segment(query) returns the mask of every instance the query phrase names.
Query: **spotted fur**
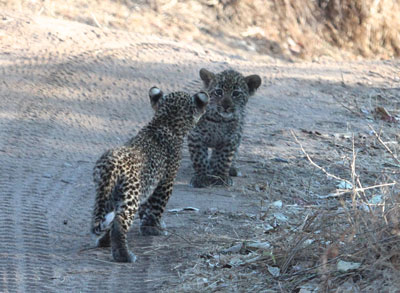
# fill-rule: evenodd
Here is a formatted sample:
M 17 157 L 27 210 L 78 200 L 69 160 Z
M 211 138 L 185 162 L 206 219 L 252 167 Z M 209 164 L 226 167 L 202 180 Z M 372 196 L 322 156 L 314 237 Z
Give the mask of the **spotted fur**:
M 96 197 L 93 214 L 91 231 L 99 237 L 97 241 L 98 246 L 111 246 L 114 260 L 120 262 L 131 262 L 135 260 L 135 256 L 128 248 L 126 236 L 135 215 L 138 211 L 140 219 L 140 230 L 143 235 L 161 235 L 164 231 L 161 221 L 161 217 L 172 191 L 173 183 L 180 163 L 182 146 L 184 137 L 204 113 L 208 102 L 208 95 L 203 91 L 192 96 L 183 92 L 176 92 L 164 95 L 160 89 L 153 87 L 149 93 L 151 105 L 155 111 L 153 119 L 133 138 L 124 145 L 107 151 L 100 158 L 95 165 L 93 174 L 96 187 Z
M 245 114 L 245 107 L 250 96 L 253 95 L 261 84 L 261 78 L 257 75 L 244 76 L 236 71 L 232 70 L 228 70 L 215 74 L 205 69 L 200 69 L 200 76 L 210 97 L 210 102 L 205 113 L 194 129 L 189 133 L 188 140 L 189 150 L 195 173 L 191 181 L 191 186 L 199 188 L 211 185 L 232 185 L 232 180 L 230 176 L 238 176 L 238 171 L 235 165 L 235 159 L 241 140 Z M 212 149 L 211 159 L 209 157 L 208 152 L 208 148 Z

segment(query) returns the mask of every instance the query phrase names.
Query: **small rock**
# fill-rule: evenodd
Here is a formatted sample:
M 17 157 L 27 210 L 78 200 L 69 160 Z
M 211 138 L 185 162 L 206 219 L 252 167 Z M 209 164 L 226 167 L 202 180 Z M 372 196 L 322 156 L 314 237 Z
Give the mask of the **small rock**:
M 289 161 L 283 158 L 277 157 L 276 156 L 273 160 L 273 161 L 283 163 L 289 163 Z
M 267 250 L 271 248 L 271 244 L 270 243 L 266 241 L 267 242 L 257 242 L 247 243 L 246 247 L 253 248 Z
M 340 260 L 339 260 L 337 264 L 337 270 L 341 272 L 347 272 L 349 271 L 358 269 L 361 265 L 361 263 L 349 262 L 344 261 Z
M 229 263 L 232 266 L 238 266 L 244 263 L 240 257 L 235 257 L 231 259 Z
M 316 194 L 316 198 L 317 196 L 319 199 L 323 199 L 334 198 L 340 196 L 337 194 L 331 193 L 327 195 L 320 195 Z
M 383 203 L 383 196 L 380 194 L 376 194 L 378 195 L 374 195 L 368 202 L 371 204 L 379 204 Z
M 304 241 L 304 245 L 307 246 L 312 244 L 315 240 L 313 239 L 308 239 Z
M 360 110 L 363 114 L 368 115 L 370 114 L 370 111 L 367 109 L 363 107 L 362 106 Z
M 287 222 L 288 220 L 288 219 L 284 214 L 280 213 L 274 213 L 273 215 L 278 221 Z
M 283 206 L 283 202 L 280 200 L 273 202 L 271 205 L 275 207 L 281 208 Z
M 264 231 L 264 232 L 268 232 L 274 230 L 274 227 L 267 223 L 263 225 Z
M 279 277 L 280 275 L 280 269 L 277 267 L 273 267 L 268 265 L 267 268 L 270 274 L 274 277 Z
M 170 212 L 174 212 L 176 213 L 184 211 L 192 211 L 199 212 L 199 209 L 194 207 L 183 207 L 185 208 L 181 208 L 171 209 L 167 211 Z
M 340 181 L 337 185 L 337 188 L 342 189 L 352 189 L 353 187 L 353 185 L 349 182 L 344 181 Z
M 227 249 L 222 250 L 221 252 L 226 254 L 229 253 L 237 253 L 242 249 L 243 245 L 243 243 L 239 243 Z

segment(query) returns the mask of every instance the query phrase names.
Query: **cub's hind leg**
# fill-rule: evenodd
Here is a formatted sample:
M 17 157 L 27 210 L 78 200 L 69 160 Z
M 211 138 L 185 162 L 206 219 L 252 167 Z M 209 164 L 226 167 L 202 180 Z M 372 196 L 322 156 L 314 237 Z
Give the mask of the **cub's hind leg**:
M 110 233 L 112 253 L 114 260 L 118 262 L 133 262 L 136 260 L 136 256 L 129 250 L 127 242 L 127 234 L 133 221 L 133 219 L 138 209 L 139 195 L 139 190 L 134 188 L 136 182 L 132 180 L 127 180 L 119 183 L 115 193 L 116 208 L 115 217 L 111 226 Z
M 169 180 L 162 180 L 154 191 L 152 195 L 146 201 L 140 205 L 139 211 L 140 223 L 140 231 L 142 235 L 151 235 L 155 236 L 162 235 L 166 235 L 165 226 L 164 222 L 161 219 L 163 212 L 172 192 L 173 186 L 173 179 Z
M 115 216 L 114 205 L 115 204 L 112 204 L 112 208 L 108 209 L 113 211 L 106 214 L 104 218 L 104 220 L 101 224 L 101 225 L 104 230 L 103 234 L 96 240 L 96 246 L 99 247 L 107 247 L 111 246 L 110 229 L 110 227 L 113 222 Z M 114 193 L 112 194 L 109 203 L 114 203 L 114 195 L 116 188 L 114 188 Z

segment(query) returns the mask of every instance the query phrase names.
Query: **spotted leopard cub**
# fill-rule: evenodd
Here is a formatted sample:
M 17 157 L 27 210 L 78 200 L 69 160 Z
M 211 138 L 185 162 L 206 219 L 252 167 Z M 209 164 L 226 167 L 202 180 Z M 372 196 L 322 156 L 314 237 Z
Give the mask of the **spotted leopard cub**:
M 241 140 L 245 114 L 245 107 L 250 96 L 252 96 L 261 84 L 261 78 L 257 75 L 244 76 L 238 72 L 232 70 L 228 70 L 215 74 L 205 69 L 201 69 L 200 74 L 204 87 L 210 96 L 210 101 L 206 111 L 194 129 L 189 133 L 188 140 L 188 144 L 191 158 L 195 172 L 195 174 L 191 180 L 191 186 L 199 188 L 211 185 L 232 185 L 232 180 L 230 176 L 238 176 L 238 171 L 235 165 L 235 159 Z M 208 148 L 212 148 L 212 153 L 210 159 L 208 153 Z
M 143 235 L 159 235 L 164 233 L 161 217 L 172 191 L 173 184 L 180 163 L 182 147 L 184 137 L 205 112 L 209 97 L 207 93 L 200 92 L 192 96 L 183 92 L 174 92 L 166 95 L 159 89 L 153 86 L 149 93 L 151 105 L 155 111 L 153 119 L 133 138 L 124 145 L 105 152 L 96 163 L 93 174 L 97 192 L 94 208 L 91 232 L 98 236 L 97 246 L 102 247 L 111 246 L 113 259 L 118 262 L 132 262 L 136 259 L 134 254 L 129 251 L 127 243 L 127 234 L 136 213 L 139 212 L 140 222 L 140 230 Z

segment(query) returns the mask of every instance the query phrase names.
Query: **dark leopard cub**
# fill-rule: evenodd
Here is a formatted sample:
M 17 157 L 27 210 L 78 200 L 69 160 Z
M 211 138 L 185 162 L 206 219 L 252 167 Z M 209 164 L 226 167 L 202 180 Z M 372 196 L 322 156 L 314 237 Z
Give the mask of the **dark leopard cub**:
M 244 76 L 233 70 L 228 70 L 215 74 L 205 69 L 200 69 L 200 76 L 210 97 L 210 102 L 205 113 L 197 125 L 190 133 L 188 137 L 189 150 L 195 173 L 191 181 L 191 185 L 198 188 L 213 185 L 231 185 L 232 183 L 230 176 L 238 176 L 238 171 L 235 165 L 235 159 L 241 141 L 245 112 L 245 107 L 250 96 L 254 94 L 261 84 L 261 78 L 257 75 Z M 211 157 L 209 160 L 208 148 L 212 149 Z
M 145 235 L 159 235 L 163 233 L 161 217 L 172 191 L 173 183 L 180 163 L 182 146 L 184 137 L 200 118 L 205 111 L 209 96 L 203 91 L 192 96 L 183 92 L 176 92 L 164 95 L 160 89 L 153 87 L 149 93 L 151 104 L 155 111 L 155 115 L 149 124 L 140 131 L 138 135 L 122 146 L 105 152 L 97 162 L 94 169 L 94 179 L 97 194 L 94 208 L 91 231 L 98 236 L 97 246 L 111 246 L 114 260 L 121 262 L 131 262 L 135 260 L 134 254 L 129 251 L 127 243 L 127 234 L 136 213 L 139 212 L 141 233 Z

